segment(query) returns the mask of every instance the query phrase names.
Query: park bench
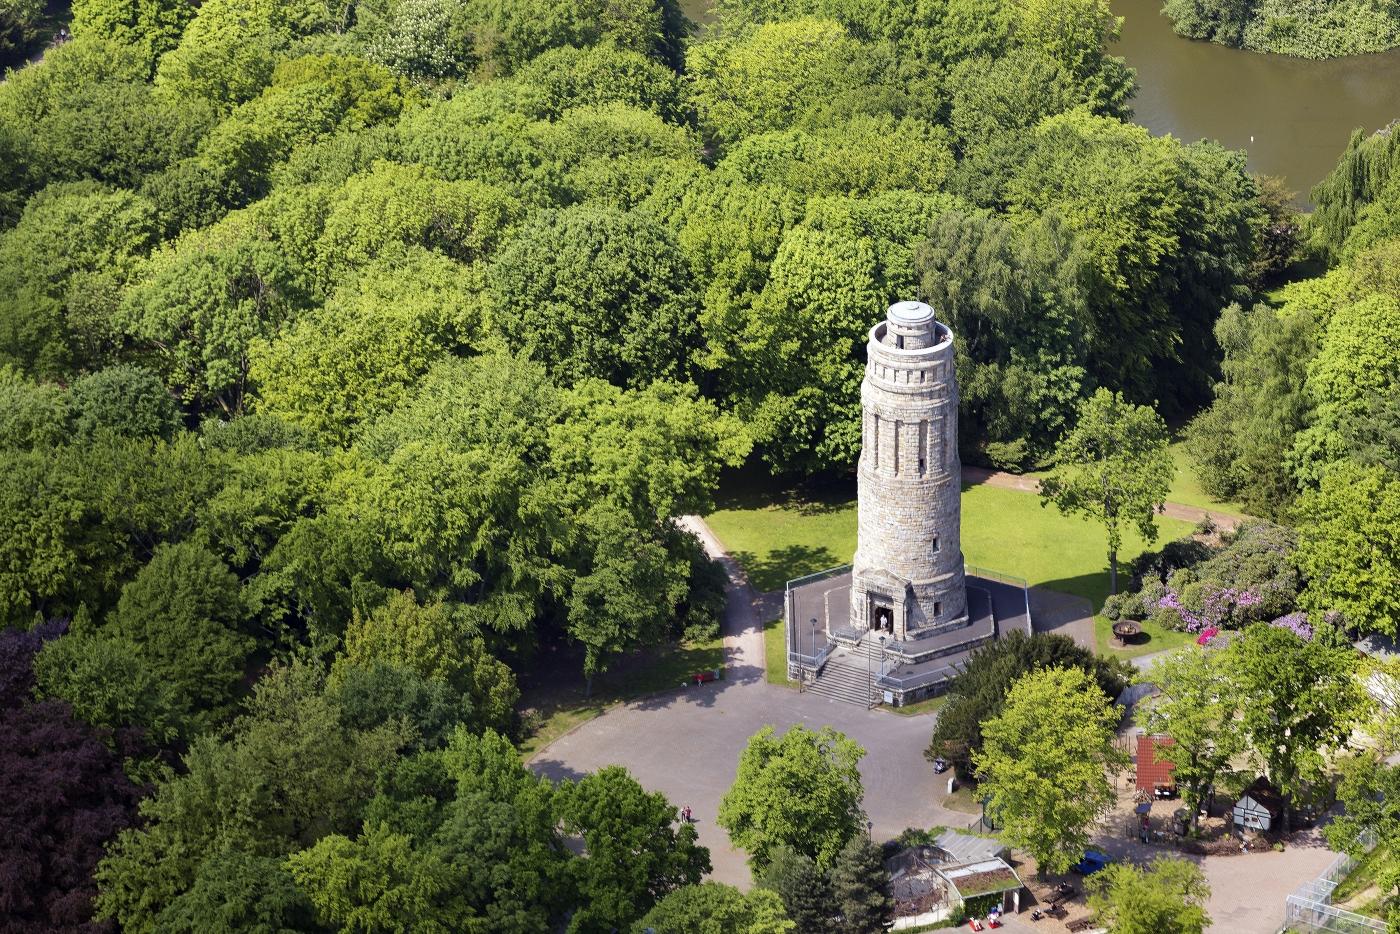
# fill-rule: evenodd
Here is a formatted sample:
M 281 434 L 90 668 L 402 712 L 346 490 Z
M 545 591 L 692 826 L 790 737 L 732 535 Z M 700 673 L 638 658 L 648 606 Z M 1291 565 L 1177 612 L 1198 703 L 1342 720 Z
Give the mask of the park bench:
M 1061 904 L 1056 903 L 1048 906 L 1046 912 L 1049 916 L 1058 920 L 1063 920 L 1067 917 L 1068 913 L 1067 909 Z
M 699 685 L 717 680 L 719 674 L 717 670 L 705 670 L 705 671 L 694 673 L 688 677 L 687 683 Z
M 1069 922 L 1066 925 L 1067 930 L 1071 932 L 1077 932 L 1090 929 L 1093 925 L 1091 919 L 1086 917 Z

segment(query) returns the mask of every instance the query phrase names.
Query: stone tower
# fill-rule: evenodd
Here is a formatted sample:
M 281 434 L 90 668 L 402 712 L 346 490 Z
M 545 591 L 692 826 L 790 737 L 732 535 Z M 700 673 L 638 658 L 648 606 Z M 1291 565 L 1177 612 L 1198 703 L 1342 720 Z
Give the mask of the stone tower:
M 960 464 L 957 447 L 958 390 L 955 377 L 953 335 L 926 304 L 906 300 L 890 306 L 887 319 L 870 330 L 866 372 L 862 386 L 863 438 L 858 470 L 858 546 L 854 557 L 850 607 L 852 627 L 858 631 L 879 630 L 898 640 L 911 640 L 968 625 L 963 556 L 960 547 Z

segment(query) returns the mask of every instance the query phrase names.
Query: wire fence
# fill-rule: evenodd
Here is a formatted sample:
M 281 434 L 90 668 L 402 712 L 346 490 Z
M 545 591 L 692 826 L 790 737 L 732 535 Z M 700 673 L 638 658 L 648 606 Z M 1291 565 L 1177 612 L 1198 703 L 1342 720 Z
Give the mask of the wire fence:
M 1385 932 L 1387 928 L 1385 921 L 1336 907 L 1331 902 L 1336 890 L 1361 860 L 1348 854 L 1340 854 L 1317 878 L 1306 882 L 1286 898 L 1283 932 L 1325 932 L 1332 934 L 1368 934 L 1372 932 Z M 1366 853 L 1378 843 L 1374 832 L 1366 831 L 1360 837 Z

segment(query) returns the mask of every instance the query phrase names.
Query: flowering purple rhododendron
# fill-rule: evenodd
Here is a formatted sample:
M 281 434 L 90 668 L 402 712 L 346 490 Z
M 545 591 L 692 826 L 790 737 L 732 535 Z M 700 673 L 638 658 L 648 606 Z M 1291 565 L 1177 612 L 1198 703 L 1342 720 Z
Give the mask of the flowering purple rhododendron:
M 1239 624 L 1245 621 L 1246 614 L 1237 612 L 1258 605 L 1262 600 L 1261 595 L 1249 590 L 1237 590 L 1233 588 L 1222 588 L 1210 590 L 1206 594 L 1202 611 L 1198 613 L 1185 606 L 1176 592 L 1168 587 L 1166 594 L 1156 602 L 1158 608 L 1171 610 L 1177 613 L 1188 632 L 1196 633 L 1211 627 L 1226 628 L 1227 623 Z
M 1310 641 L 1313 637 L 1314 631 L 1308 620 L 1306 612 L 1295 611 L 1272 621 L 1271 625 L 1289 630 L 1302 639 Z

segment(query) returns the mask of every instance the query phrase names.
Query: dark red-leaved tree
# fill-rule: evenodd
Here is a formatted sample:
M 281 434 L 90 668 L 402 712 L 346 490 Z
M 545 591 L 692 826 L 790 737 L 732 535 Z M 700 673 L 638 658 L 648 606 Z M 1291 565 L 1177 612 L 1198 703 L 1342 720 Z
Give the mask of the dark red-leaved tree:
M 57 635 L 63 628 L 50 625 L 28 632 L 0 631 L 0 829 L 0 934 L 40 931 L 93 933 L 110 927 L 92 920 L 93 872 L 108 839 L 133 821 L 140 790 L 123 772 L 121 754 L 107 747 L 104 736 L 74 717 L 67 704 L 53 700 L 33 702 L 30 697 L 32 658 L 46 636 Z

